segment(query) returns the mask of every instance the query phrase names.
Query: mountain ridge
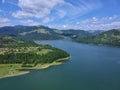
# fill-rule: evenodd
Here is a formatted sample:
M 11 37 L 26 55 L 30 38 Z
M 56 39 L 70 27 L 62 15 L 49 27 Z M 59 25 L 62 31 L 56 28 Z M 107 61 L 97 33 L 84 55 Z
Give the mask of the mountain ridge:
M 116 46 L 120 46 L 120 29 L 111 29 L 113 30 L 106 31 L 99 34 L 93 35 L 94 36 L 83 37 L 75 40 L 77 41 L 77 42 L 90 44 L 101 45 L 105 45 Z
M 51 28 L 44 26 L 41 25 L 37 26 L 29 26 L 17 25 L 15 26 L 11 26 L 1 27 L 0 30 L 0 36 L 11 36 L 19 38 L 31 40 L 31 39 L 34 40 L 49 40 L 64 39 L 68 39 L 72 38 L 72 39 L 81 37 L 85 36 L 89 36 L 93 34 L 87 31 L 81 30 L 70 29 L 66 30 L 62 30 Z

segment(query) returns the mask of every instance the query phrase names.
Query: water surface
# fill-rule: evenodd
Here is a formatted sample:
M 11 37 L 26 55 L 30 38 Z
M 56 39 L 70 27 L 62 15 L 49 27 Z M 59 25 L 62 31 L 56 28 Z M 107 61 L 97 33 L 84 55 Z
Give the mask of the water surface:
M 71 41 L 61 40 L 57 40 L 53 41 L 37 41 L 37 43 L 48 44 L 50 44 L 55 47 L 62 49 L 66 51 L 71 54 L 71 59 L 63 64 L 61 65 L 55 66 L 42 70 L 35 70 L 30 73 L 25 75 L 0 79 L 0 90 L 120 90 L 120 48 L 111 47 L 105 46 L 97 46 L 82 44 L 76 43 Z

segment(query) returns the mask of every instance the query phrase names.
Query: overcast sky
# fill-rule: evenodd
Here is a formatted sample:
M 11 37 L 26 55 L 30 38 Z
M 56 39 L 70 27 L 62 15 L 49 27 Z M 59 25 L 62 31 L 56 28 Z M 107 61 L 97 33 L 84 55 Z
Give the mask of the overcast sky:
M 66 29 L 72 28 L 73 29 L 92 30 L 106 30 L 114 28 L 120 28 L 120 0 L 0 0 L 0 27 L 10 25 L 43 25 L 48 26 L 53 28 Z

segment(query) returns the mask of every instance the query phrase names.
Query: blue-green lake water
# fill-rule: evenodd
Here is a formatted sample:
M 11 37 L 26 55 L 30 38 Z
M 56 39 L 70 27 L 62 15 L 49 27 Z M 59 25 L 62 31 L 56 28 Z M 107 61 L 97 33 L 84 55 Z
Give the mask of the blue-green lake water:
M 56 66 L 51 67 L 43 70 L 36 70 L 32 71 L 28 74 L 19 76 L 12 77 L 0 79 L 0 90 L 120 90 L 120 48 L 105 46 L 97 46 L 82 44 L 70 41 L 64 40 L 56 40 L 52 41 L 37 41 L 37 43 L 48 44 L 49 44 L 55 47 L 62 49 L 66 51 L 71 54 L 71 59 L 63 64 Z

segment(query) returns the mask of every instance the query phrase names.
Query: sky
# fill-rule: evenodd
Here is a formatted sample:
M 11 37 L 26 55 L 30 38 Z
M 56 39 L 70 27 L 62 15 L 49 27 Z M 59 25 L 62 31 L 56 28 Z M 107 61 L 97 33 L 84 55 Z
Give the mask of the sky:
M 52 28 L 63 29 L 72 29 L 91 30 L 107 30 L 116 28 L 120 28 L 120 0 L 0 0 L 0 27 L 6 26 L 23 25 L 31 26 L 38 25 L 43 25 L 48 26 Z

